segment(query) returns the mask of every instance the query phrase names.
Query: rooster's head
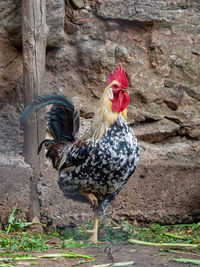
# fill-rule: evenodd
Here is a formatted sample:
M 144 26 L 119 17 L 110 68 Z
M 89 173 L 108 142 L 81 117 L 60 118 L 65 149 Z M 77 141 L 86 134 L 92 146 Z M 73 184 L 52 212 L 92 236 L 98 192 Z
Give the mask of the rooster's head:
M 102 95 L 100 100 L 99 105 L 95 113 L 91 129 L 92 135 L 93 140 L 98 141 L 106 132 L 111 125 L 115 122 L 119 115 L 126 119 L 127 119 L 127 110 L 126 108 L 128 104 L 130 99 L 128 91 L 128 81 L 125 72 L 119 65 L 113 72 L 109 74 L 108 79 L 108 85 L 105 89 Z
M 128 104 L 130 99 L 128 91 L 128 81 L 125 72 L 120 65 L 108 76 L 108 81 L 109 85 L 105 88 L 109 91 L 108 97 L 109 95 L 109 99 L 112 103 L 112 111 L 115 112 L 121 112 L 126 108 Z

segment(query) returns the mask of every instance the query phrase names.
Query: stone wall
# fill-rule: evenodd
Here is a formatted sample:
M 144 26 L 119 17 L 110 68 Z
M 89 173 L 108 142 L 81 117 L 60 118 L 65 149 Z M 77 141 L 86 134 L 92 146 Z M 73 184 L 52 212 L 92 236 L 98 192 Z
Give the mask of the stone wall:
M 199 84 L 200 72 L 200 1 L 164 0 L 149 1 L 73 0 L 59 1 L 48 0 L 47 19 L 50 30 L 48 40 L 46 67 L 47 75 L 47 87 L 49 92 L 59 92 L 69 96 L 80 111 L 82 119 L 82 133 L 89 128 L 94 112 L 94 108 L 106 84 L 107 76 L 114 66 L 120 64 L 125 68 L 129 81 L 131 97 L 131 102 L 128 109 L 128 120 L 140 141 L 141 151 L 141 159 L 137 170 L 108 212 L 117 220 L 127 219 L 143 222 L 157 221 L 164 223 L 190 222 L 199 220 L 200 209 L 198 193 L 200 188 L 199 176 L 200 166 L 200 88 Z M 1 61 L 0 80 L 2 85 L 0 93 L 1 125 L 3 130 L 1 136 L 1 150 L 7 158 L 15 157 L 21 160 L 22 148 L 22 132 L 17 121 L 23 104 L 22 69 L 22 62 L 20 26 L 20 5 L 15 0 L 0 2 L 0 16 L 2 23 L 0 27 L 0 57 Z M 57 173 L 52 171 L 50 163 L 46 162 L 46 167 L 38 185 L 38 189 L 41 207 L 41 219 L 48 225 L 63 227 L 67 223 L 79 223 L 88 218 L 87 205 L 81 205 L 65 199 L 57 186 Z M 22 210 L 26 210 L 25 203 L 19 202 L 16 194 L 16 205 L 20 203 Z M 1 175 L 1 182 L 8 179 L 4 170 L 4 176 Z M 27 178 L 27 196 L 30 176 L 24 173 Z M 3 224 L 8 214 L 4 212 Z M 10 186 L 13 196 L 15 191 Z M 15 183 L 20 184 L 17 179 Z
M 0 36 L 1 36 L 9 40 L 13 45 L 21 47 L 22 43 L 21 19 L 21 1 L 9 0 L 10 1 L 5 0 L 1 0 L 0 5 L 0 16 L 1 20 L 0 31 Z M 64 29 L 65 9 L 65 5 L 64 0 L 56 0 L 58 1 L 50 0 L 46 0 L 47 6 L 46 4 L 47 14 L 47 24 L 49 29 L 48 40 L 47 39 L 48 46 L 55 47 L 60 46 L 64 41 Z

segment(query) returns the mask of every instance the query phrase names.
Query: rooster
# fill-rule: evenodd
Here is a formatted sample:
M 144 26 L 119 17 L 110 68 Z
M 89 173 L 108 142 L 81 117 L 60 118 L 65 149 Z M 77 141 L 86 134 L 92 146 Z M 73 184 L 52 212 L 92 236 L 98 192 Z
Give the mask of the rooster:
M 59 94 L 46 95 L 37 97 L 36 101 L 27 106 L 21 116 L 21 123 L 24 123 L 32 110 L 36 111 L 42 107 L 52 104 L 52 106 L 46 117 L 49 130 L 53 138 L 52 140 L 47 139 L 42 142 L 38 149 L 38 154 L 44 144 L 47 150 L 46 157 L 52 160 L 53 167 L 59 171 L 58 183 L 65 196 L 79 201 L 85 201 L 90 203 L 94 212 L 94 220 L 91 241 L 98 242 L 98 220 L 102 217 L 109 206 L 114 200 L 116 196 L 124 186 L 136 168 L 139 158 L 139 148 L 137 140 L 131 128 L 126 122 L 127 116 L 127 106 L 129 102 L 128 81 L 125 72 L 120 65 L 108 76 L 108 85 L 105 89 L 101 97 L 92 122 L 90 131 L 79 140 L 77 137 L 80 121 L 79 113 L 74 107 L 71 101 L 64 96 Z

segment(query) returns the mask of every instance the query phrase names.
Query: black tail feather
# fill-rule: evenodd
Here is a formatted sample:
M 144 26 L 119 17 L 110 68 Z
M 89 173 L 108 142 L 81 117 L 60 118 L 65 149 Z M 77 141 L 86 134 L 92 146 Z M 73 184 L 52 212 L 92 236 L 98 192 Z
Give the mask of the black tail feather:
M 68 110 L 74 111 L 74 107 L 71 101 L 64 96 L 63 95 L 55 94 L 51 94 L 53 95 L 48 95 L 40 96 L 36 97 L 36 101 L 34 102 L 33 102 L 27 106 L 25 108 L 20 118 L 20 123 L 23 124 L 24 124 L 29 115 L 30 115 L 31 111 L 37 111 L 41 108 L 46 106 L 47 105 L 53 104 L 62 105 Z
M 71 141 L 71 142 L 75 140 L 74 125 L 74 111 L 70 111 L 65 109 L 65 107 L 58 105 L 56 105 L 54 104 L 51 109 L 50 112 L 47 113 L 47 117 L 46 118 L 48 122 L 48 127 L 52 136 L 53 136 L 56 141 L 61 141 L 66 139 L 67 140 Z
M 36 112 L 41 108 L 51 104 L 53 104 L 52 108 L 47 114 L 46 121 L 47 119 L 49 130 L 53 138 L 52 142 L 58 142 L 64 140 L 72 142 L 75 140 L 75 136 L 79 129 L 80 121 L 80 117 L 78 111 L 74 109 L 73 103 L 63 95 L 55 94 L 50 95 L 46 95 L 37 97 L 35 102 L 32 103 L 25 108 L 20 118 L 20 123 L 23 124 L 26 120 L 32 111 Z M 45 143 L 45 139 L 40 145 L 38 149 L 39 153 L 42 148 L 42 145 Z M 51 140 L 46 140 L 47 142 Z

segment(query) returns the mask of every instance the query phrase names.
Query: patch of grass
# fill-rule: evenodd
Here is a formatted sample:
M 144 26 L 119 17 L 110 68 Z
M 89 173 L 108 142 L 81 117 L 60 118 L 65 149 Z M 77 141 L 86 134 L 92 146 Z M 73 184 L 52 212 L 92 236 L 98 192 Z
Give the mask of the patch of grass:
M 172 243 L 177 242 L 187 244 L 200 244 L 200 223 L 194 224 L 186 224 L 168 225 L 164 226 L 157 223 L 153 223 L 146 227 L 134 227 L 128 222 L 123 222 L 119 225 L 112 222 L 108 224 L 100 224 L 99 227 L 100 231 L 104 232 L 105 236 L 104 238 L 100 238 L 100 241 L 116 242 L 125 241 L 131 238 L 135 238 L 139 240 L 147 242 L 160 243 Z M 88 223 L 84 226 L 65 230 L 65 232 L 60 235 L 60 239 L 68 239 L 76 241 L 81 240 L 88 240 L 89 235 L 86 231 L 86 227 L 91 229 L 92 225 L 91 223 Z
M 198 250 L 200 250 L 200 223 L 194 224 L 182 224 L 170 225 L 162 226 L 157 223 L 153 223 L 147 228 L 134 228 L 133 233 L 129 236 L 133 236 L 129 240 L 130 243 L 157 247 L 168 247 L 172 249 L 160 249 L 161 253 L 154 256 L 168 255 L 168 257 L 171 253 L 175 254 L 179 254 L 182 255 L 187 254 L 192 255 L 196 257 L 198 254 Z M 181 258 L 168 258 L 169 261 L 179 262 L 184 263 L 200 265 L 200 260 L 195 259 Z M 136 238 L 138 239 L 131 239 Z
M 59 246 L 54 247 L 56 248 L 69 248 L 67 249 L 76 248 L 85 248 L 95 244 L 91 243 L 93 242 L 85 243 L 83 242 L 89 239 L 89 235 L 86 231 L 85 227 L 78 227 L 76 228 L 67 228 L 64 232 L 58 233 L 60 232 L 51 232 L 49 233 L 49 237 L 52 236 L 59 238 L 61 241 L 61 245 Z
M 138 239 L 142 241 L 153 242 L 157 242 L 173 243 L 177 241 L 180 242 L 187 244 L 196 244 L 200 243 L 200 225 L 199 223 L 195 224 L 189 224 L 171 225 L 163 226 L 157 223 L 153 223 L 147 228 L 134 228 L 131 236 Z
M 6 234 L 9 234 L 11 230 L 20 230 L 25 228 L 29 226 L 35 224 L 39 224 L 35 222 L 24 222 L 26 221 L 16 219 L 14 215 L 15 215 L 15 213 L 18 209 L 19 208 L 14 208 L 10 215 L 9 216 L 8 223 L 8 227 L 6 231 Z
M 0 234 L 0 247 L 3 248 L 8 249 L 11 251 L 20 251 L 18 250 L 25 251 L 38 251 L 36 252 L 44 251 L 50 248 L 50 246 L 44 242 L 49 238 L 47 235 L 46 235 L 38 233 L 37 234 L 32 236 L 24 232 L 16 232 L 18 233 L 2 236 Z
M 68 239 L 72 239 L 76 241 L 81 240 L 87 240 L 89 238 L 89 234 L 86 232 L 86 228 L 82 226 L 74 228 L 67 228 L 60 236 L 61 238 Z
M 95 244 L 91 243 L 85 243 L 82 241 L 88 240 L 89 236 L 85 229 L 92 229 L 92 223 L 90 222 L 83 226 L 75 228 L 67 228 L 63 233 L 53 232 L 47 234 L 39 233 L 31 235 L 23 231 L 23 230 L 34 223 L 30 222 L 26 222 L 15 218 L 15 212 L 18 210 L 15 208 L 10 215 L 8 222 L 8 227 L 6 232 L 0 230 L 0 248 L 5 250 L 0 255 L 6 257 L 6 252 L 8 257 L 10 252 L 24 251 L 26 252 L 31 251 L 40 252 L 45 251 L 51 248 L 63 249 L 67 248 L 68 249 L 79 247 L 88 247 Z M 128 222 L 124 222 L 120 224 L 116 224 L 111 219 L 109 224 L 100 224 L 99 229 L 104 233 L 105 237 L 100 239 L 100 241 L 117 242 L 136 239 L 140 241 L 154 243 L 166 243 L 193 244 L 193 248 L 199 249 L 200 237 L 200 223 L 194 224 L 186 224 L 168 225 L 164 226 L 157 223 L 150 224 L 149 227 L 134 227 Z M 60 243 L 54 244 L 48 241 L 53 237 L 60 239 Z
M 69 238 L 67 239 L 65 234 L 54 233 L 50 234 L 36 233 L 38 234 L 33 235 L 23 232 L 15 232 L 15 234 L 11 234 L 5 236 L 0 234 L 0 248 L 2 249 L 6 249 L 6 251 L 1 253 L 5 255 L 9 251 L 13 252 L 20 251 L 27 251 L 42 252 L 47 250 L 51 248 L 59 249 L 63 249 L 65 248 L 70 249 L 72 248 L 83 247 L 81 248 L 88 247 L 95 244 L 91 243 L 85 243 L 82 241 L 72 239 L 74 238 Z M 60 244 L 48 244 L 48 241 L 52 239 L 52 237 L 56 237 L 60 239 L 61 240 Z
M 123 226 L 123 225 L 118 226 L 120 227 L 109 225 L 100 225 L 100 230 L 101 230 L 105 233 L 105 237 L 100 240 L 102 241 L 106 241 L 114 243 L 122 241 L 124 241 L 128 240 L 129 236 L 129 232 L 127 232 Z
M 0 249 L 6 249 L 6 251 L 2 252 L 2 255 L 6 256 L 6 253 L 12 252 L 21 251 L 31 251 L 40 252 L 45 251 L 51 248 L 63 249 L 64 248 L 87 247 L 92 245 L 94 243 L 84 244 L 82 240 L 87 240 L 89 235 L 86 232 L 86 228 L 84 227 L 72 228 L 68 229 L 64 232 L 62 234 L 57 232 L 47 234 L 39 233 L 32 235 L 23 231 L 29 226 L 35 224 L 34 222 L 26 222 L 22 219 L 16 218 L 16 213 L 18 209 L 14 208 L 9 217 L 8 222 L 8 226 L 6 232 L 0 230 Z M 48 242 L 52 237 L 56 237 L 61 240 L 60 244 L 49 245 Z

